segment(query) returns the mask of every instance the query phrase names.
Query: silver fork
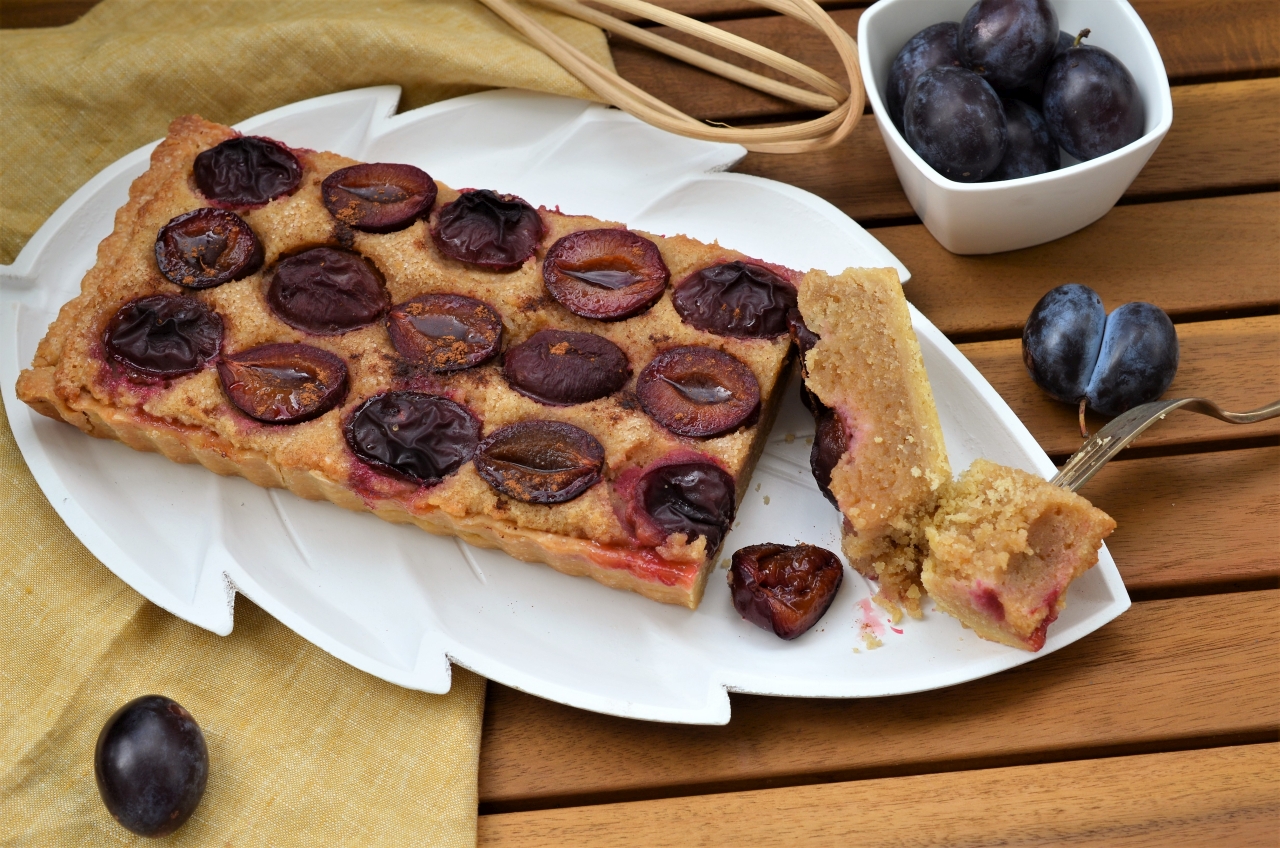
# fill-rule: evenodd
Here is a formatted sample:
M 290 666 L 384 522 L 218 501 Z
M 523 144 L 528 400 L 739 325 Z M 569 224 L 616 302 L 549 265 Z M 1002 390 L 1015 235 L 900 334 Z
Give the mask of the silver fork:
M 1226 412 L 1211 401 L 1201 397 L 1157 401 L 1134 407 L 1111 421 L 1090 438 L 1062 467 L 1051 483 L 1076 491 L 1092 478 L 1106 463 L 1152 425 L 1174 410 L 1182 408 L 1235 424 L 1254 423 L 1280 416 L 1280 400 L 1244 414 Z

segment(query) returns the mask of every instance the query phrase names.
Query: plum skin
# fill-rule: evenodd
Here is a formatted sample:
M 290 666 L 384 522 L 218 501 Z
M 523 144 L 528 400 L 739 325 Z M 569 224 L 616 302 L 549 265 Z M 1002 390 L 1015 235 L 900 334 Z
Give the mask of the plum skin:
M 171 699 L 156 694 L 134 699 L 120 708 L 107 720 L 99 734 L 94 753 L 95 779 L 104 804 L 117 822 L 132 832 L 145 837 L 165 836 L 179 828 L 198 806 L 206 787 L 209 765 L 208 751 L 203 734 L 191 714 Z
M 959 26 L 956 22 L 942 22 L 923 29 L 907 41 L 895 58 L 888 75 L 885 105 L 891 120 L 899 131 L 903 131 L 903 112 L 908 92 L 919 75 L 935 67 L 945 66 L 961 67 L 962 63 L 957 46 Z
M 764 266 L 750 262 L 737 260 L 705 267 L 691 274 L 675 287 L 671 303 L 684 322 L 698 329 L 718 335 L 742 338 L 772 338 L 788 333 L 787 314 L 797 306 L 797 292 L 792 284 Z
M 610 395 L 622 388 L 630 374 L 630 366 L 624 352 L 609 340 L 597 334 L 544 328 L 523 342 L 508 349 L 503 358 L 503 372 L 508 382 L 515 391 L 541 403 L 566 406 L 590 402 Z
M 109 322 L 103 334 L 103 346 L 109 357 L 139 376 L 157 378 L 171 378 L 198 371 L 219 354 L 223 336 L 223 324 L 220 316 L 201 301 L 191 297 L 159 294 L 134 299 L 121 306 Z
M 1041 113 L 1036 109 L 1017 99 L 1005 98 L 1001 100 L 1006 115 L 1007 137 L 1006 151 L 996 169 L 987 177 L 986 181 L 1000 181 L 1026 177 L 1058 170 L 1061 164 L 1059 148 L 1048 131 L 1047 125 Z
M 1049 132 L 1062 148 L 1078 160 L 1087 161 L 1117 150 L 1141 138 L 1144 133 L 1145 107 L 1135 79 L 1119 59 L 1101 48 L 1082 44 L 1068 50 L 1054 59 L 1045 78 L 1043 94 L 1043 112 Z
M 986 80 L 996 89 L 1009 91 L 1031 83 L 1042 74 L 1053 57 L 1060 31 L 1056 12 L 1048 0 L 979 0 L 966 13 L 960 25 L 957 46 L 964 65 Z
M 685 534 L 686 544 L 693 544 L 699 536 L 706 539 L 706 551 L 709 556 L 718 549 L 733 522 L 736 512 L 736 489 L 733 478 L 718 465 L 709 460 L 690 460 L 655 465 L 646 470 L 640 478 L 634 493 L 634 507 L 666 537 L 677 534 Z
M 968 70 L 944 66 L 934 68 L 920 75 L 909 92 L 904 112 L 904 136 L 909 145 L 927 164 L 944 177 L 960 182 L 980 182 L 997 168 L 1007 146 L 1006 120 L 1000 98 L 985 80 Z
M 670 273 L 657 246 L 650 240 L 624 229 L 602 228 L 575 232 L 559 239 L 548 251 L 543 262 L 543 279 L 548 291 L 555 300 L 576 315 L 597 320 L 614 321 L 632 317 L 652 307 L 664 294 Z
M 699 346 L 684 346 L 661 351 L 642 371 L 636 383 L 636 394 L 643 410 L 662 426 L 678 435 L 697 438 L 706 438 L 727 433 L 753 421 L 758 415 L 760 404 L 760 385 L 751 369 L 734 356 L 716 349 Z
M 1078 284 L 1067 284 L 1051 290 L 1038 301 L 1025 324 L 1022 339 L 1023 361 L 1034 382 L 1056 399 L 1074 405 L 1083 397 L 1097 362 L 1107 319 L 1101 298 L 1091 288 Z
M 1116 309 L 1108 317 L 1093 374 L 1085 390 L 1089 406 L 1103 415 L 1116 416 L 1135 406 L 1158 399 L 1168 388 L 1176 374 L 1180 353 L 1175 327 L 1165 312 L 1153 304 L 1142 302 L 1130 302 Z

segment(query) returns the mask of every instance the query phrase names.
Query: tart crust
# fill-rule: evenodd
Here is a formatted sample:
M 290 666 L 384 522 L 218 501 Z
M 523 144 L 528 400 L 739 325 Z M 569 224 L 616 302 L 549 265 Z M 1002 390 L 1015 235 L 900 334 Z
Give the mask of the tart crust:
M 333 219 L 321 202 L 320 185 L 326 175 L 357 162 L 334 154 L 294 149 L 304 171 L 297 191 L 258 207 L 238 210 L 263 244 L 265 259 L 261 272 L 200 292 L 182 289 L 160 275 L 154 256 L 155 235 L 172 217 L 210 204 L 194 186 L 190 171 L 196 154 L 238 134 L 229 128 L 190 115 L 175 120 L 116 216 L 114 230 L 99 246 L 97 264 L 85 275 L 80 295 L 64 305 L 17 384 L 18 396 L 42 414 L 71 423 L 89 434 L 272 487 L 468 541 L 667 603 L 696 607 L 716 558 L 704 539 L 671 535 L 656 547 L 638 540 L 614 481 L 672 455 L 700 454 L 732 474 L 740 502 L 777 410 L 790 367 L 789 339 L 735 339 L 707 333 L 682 322 L 671 304 L 671 287 L 652 308 L 630 319 L 606 323 L 574 316 L 548 295 L 541 277 L 541 259 L 559 237 L 578 230 L 623 225 L 539 208 L 545 234 L 536 255 L 515 271 L 499 273 L 453 261 L 437 252 L 428 229 L 440 209 L 460 194 L 442 183 L 433 216 L 392 234 L 360 233 Z M 633 375 L 622 390 L 597 401 L 567 407 L 545 406 L 510 389 L 497 361 L 451 374 L 431 374 L 398 357 L 381 322 L 333 336 L 315 336 L 290 327 L 270 312 L 264 294 L 273 266 L 282 257 L 316 246 L 337 246 L 365 255 L 382 273 L 393 304 L 427 292 L 463 293 L 491 304 L 504 318 L 504 349 L 547 327 L 599 333 L 627 354 Z M 490 489 L 470 462 L 435 486 L 420 485 L 383 472 L 355 457 L 342 437 L 342 425 L 354 407 L 379 392 L 405 389 L 440 395 L 467 406 L 482 422 L 484 435 L 515 421 L 540 418 L 571 423 L 593 434 L 606 448 L 604 480 L 571 502 L 552 506 L 514 502 Z M 104 356 L 102 334 L 106 323 L 124 302 L 158 293 L 195 296 L 217 311 L 225 323 L 224 354 L 272 342 L 305 342 L 343 357 L 352 386 L 344 403 L 309 422 L 266 426 L 240 413 L 226 398 L 212 362 L 196 373 L 167 380 L 141 380 Z M 712 439 L 688 439 L 673 435 L 643 413 L 634 395 L 634 377 L 659 351 L 692 343 L 730 352 L 752 369 L 761 389 L 761 411 L 754 424 Z M 767 264 L 715 244 L 642 233 L 657 244 L 675 282 L 708 265 L 740 259 Z M 769 264 L 769 268 L 798 285 L 800 274 Z

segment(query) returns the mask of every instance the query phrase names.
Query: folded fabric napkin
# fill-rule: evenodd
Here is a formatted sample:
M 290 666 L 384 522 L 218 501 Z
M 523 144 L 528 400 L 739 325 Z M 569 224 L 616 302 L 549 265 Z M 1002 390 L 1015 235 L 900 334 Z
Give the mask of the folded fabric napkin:
M 211 760 L 208 788 L 194 816 L 169 839 L 183 845 L 474 845 L 476 831 L 477 767 L 484 694 L 484 679 L 455 667 L 451 693 L 440 697 L 402 689 L 355 670 L 304 641 L 242 597 L 237 603 L 234 633 L 223 639 L 156 608 L 110 573 L 72 535 L 42 495 L 16 448 L 7 417 L 31 414 L 25 407 L 0 411 L 0 840 L 19 845 L 129 844 L 133 836 L 112 821 L 98 797 L 93 774 L 93 749 L 102 724 L 116 708 L 137 696 L 163 693 L 190 709 L 205 733 Z M 403 86 L 402 109 L 490 87 L 517 87 L 581 97 L 591 96 L 580 84 L 473 0 L 382 0 L 375 4 L 342 0 L 177 2 L 169 0 L 106 0 L 74 24 L 56 29 L 0 31 L 0 89 L 4 92 L 0 139 L 0 261 L 9 262 L 44 219 L 83 182 L 130 150 L 161 136 L 173 116 L 193 112 L 227 124 L 303 98 L 369 85 L 393 83 Z M 607 45 L 599 29 L 533 9 L 549 27 L 599 61 L 610 64 Z

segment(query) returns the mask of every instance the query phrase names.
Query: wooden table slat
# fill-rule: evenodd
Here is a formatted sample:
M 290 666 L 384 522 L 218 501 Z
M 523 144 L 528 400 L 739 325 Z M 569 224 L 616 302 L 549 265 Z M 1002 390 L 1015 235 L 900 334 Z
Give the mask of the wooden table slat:
M 1178 374 L 1164 396 L 1168 398 L 1191 396 L 1208 397 L 1228 411 L 1243 412 L 1280 399 L 1280 332 L 1280 316 L 1272 315 L 1251 318 L 1181 324 L 1177 326 L 1181 358 Z M 960 350 L 993 385 L 1050 456 L 1067 456 L 1081 446 L 1076 408 L 1053 400 L 1030 380 L 1022 360 L 1020 339 L 960 345 Z M 1233 425 L 1194 413 L 1176 412 L 1152 427 L 1135 442 L 1132 448 L 1186 446 L 1198 443 L 1249 440 L 1280 435 L 1280 418 L 1248 425 Z M 1088 417 L 1090 432 L 1100 427 L 1108 420 L 1090 413 Z
M 1157 43 L 1171 82 L 1265 75 L 1280 68 L 1280 5 L 1271 0 L 1138 0 L 1133 4 Z M 611 44 L 616 68 L 623 77 L 695 117 L 731 121 L 797 113 L 796 105 L 736 84 L 616 38 Z M 717 22 L 716 26 L 796 58 L 834 78 L 843 79 L 843 71 L 836 54 L 823 34 L 793 19 L 770 16 Z M 756 63 L 744 62 L 733 54 L 662 26 L 654 32 L 781 80 L 787 77 Z M 832 11 L 832 18 L 849 33 L 856 35 L 862 8 Z
M 1211 749 L 842 783 L 489 816 L 480 818 L 478 844 L 484 848 L 589 845 L 599 848 L 749 845 L 759 848 L 805 844 L 961 848 L 995 845 L 1118 848 L 1162 848 L 1179 845 L 1275 846 L 1280 835 L 1280 743 Z
M 1114 461 L 1081 490 L 1081 494 L 1116 518 L 1118 527 L 1106 542 L 1131 594 L 1179 590 L 1185 591 L 1233 583 L 1253 583 L 1280 578 L 1280 446 L 1169 457 Z
M 1176 87 L 1173 91 L 1174 123 L 1169 133 L 1124 196 L 1122 203 L 1198 193 L 1225 193 L 1277 186 L 1280 176 L 1280 77 Z M 916 216 L 896 176 L 874 115 L 866 115 L 851 135 L 833 149 L 800 156 L 751 153 L 733 170 L 790 184 L 818 194 L 864 225 Z
M 1045 245 L 990 256 L 958 256 L 943 249 L 922 225 L 878 228 L 872 234 L 905 263 L 913 276 L 904 289 L 907 298 L 944 332 L 955 339 L 1017 337 L 1036 302 L 1050 289 L 1071 281 L 1086 284 L 1098 291 L 1108 311 L 1135 299 L 1155 303 L 1177 320 L 1236 311 L 1271 311 L 1280 306 L 1280 192 L 1257 194 L 1119 207 L 1082 231 Z
M 935 770 L 944 764 L 1025 762 L 1055 752 L 1077 756 L 1118 748 L 1167 744 L 1175 740 L 1234 737 L 1275 731 L 1280 693 L 1280 655 L 1274 649 L 1280 633 L 1280 591 L 1263 591 L 1139 603 L 1096 634 L 1018 669 L 939 692 L 866 700 L 802 700 L 733 695 L 733 719 L 726 728 L 650 724 L 591 714 L 491 684 L 481 753 L 480 792 L 482 804 L 540 806 L 708 791 Z

